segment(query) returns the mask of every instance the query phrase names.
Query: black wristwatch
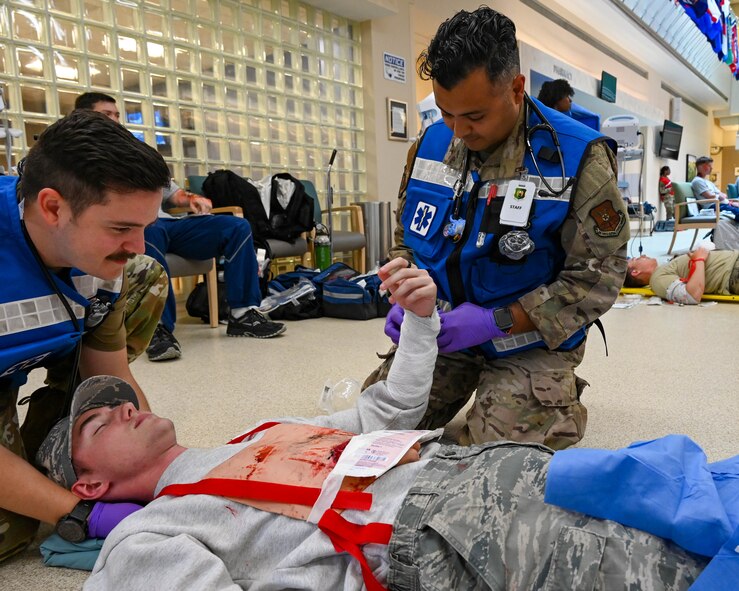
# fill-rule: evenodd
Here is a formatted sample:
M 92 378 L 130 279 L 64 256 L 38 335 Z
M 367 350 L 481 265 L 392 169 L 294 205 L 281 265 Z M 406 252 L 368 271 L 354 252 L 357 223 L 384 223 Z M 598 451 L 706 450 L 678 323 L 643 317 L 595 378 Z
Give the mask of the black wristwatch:
M 94 501 L 90 501 L 80 500 L 70 513 L 66 514 L 57 522 L 55 530 L 60 537 L 69 542 L 78 543 L 86 539 L 88 530 L 88 520 L 95 503 Z
M 499 329 L 509 334 L 514 324 L 514 319 L 509 307 L 501 307 L 494 309 L 493 314 L 495 323 Z

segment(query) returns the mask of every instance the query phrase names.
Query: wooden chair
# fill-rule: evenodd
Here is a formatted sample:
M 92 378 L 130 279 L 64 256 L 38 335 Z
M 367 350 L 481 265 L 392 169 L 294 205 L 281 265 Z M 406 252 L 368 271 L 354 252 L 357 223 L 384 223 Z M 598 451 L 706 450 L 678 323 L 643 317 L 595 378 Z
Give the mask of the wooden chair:
M 718 199 L 695 199 L 692 190 L 691 184 L 686 182 L 673 182 L 675 210 L 675 218 L 674 229 L 671 243 L 667 254 L 671 254 L 676 238 L 678 232 L 683 230 L 694 229 L 695 231 L 690 247 L 692 249 L 697 238 L 700 229 L 715 229 L 720 217 L 720 212 L 718 204 Z M 689 208 L 692 204 L 696 204 L 695 207 L 700 207 L 701 204 L 714 204 L 714 211 L 709 215 L 691 215 Z
M 169 275 L 170 279 L 183 277 L 204 275 L 206 281 L 208 296 L 208 304 L 211 329 L 219 326 L 216 259 L 201 260 L 184 258 L 172 253 L 166 253 L 165 258 L 170 271 Z M 243 218 L 243 209 L 238 207 L 213 208 L 212 214 L 228 214 Z M 174 215 L 191 213 L 189 208 L 173 208 L 167 212 Z

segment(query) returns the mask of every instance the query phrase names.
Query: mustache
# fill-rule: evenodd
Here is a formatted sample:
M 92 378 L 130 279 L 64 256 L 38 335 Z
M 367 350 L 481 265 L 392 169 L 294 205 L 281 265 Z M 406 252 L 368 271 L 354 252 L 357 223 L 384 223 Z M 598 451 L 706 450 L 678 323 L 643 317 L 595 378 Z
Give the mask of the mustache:
M 110 255 L 105 258 L 107 259 L 117 261 L 126 261 L 131 259 L 135 257 L 137 253 L 132 253 L 124 251 L 120 251 L 122 252 L 117 252 Z

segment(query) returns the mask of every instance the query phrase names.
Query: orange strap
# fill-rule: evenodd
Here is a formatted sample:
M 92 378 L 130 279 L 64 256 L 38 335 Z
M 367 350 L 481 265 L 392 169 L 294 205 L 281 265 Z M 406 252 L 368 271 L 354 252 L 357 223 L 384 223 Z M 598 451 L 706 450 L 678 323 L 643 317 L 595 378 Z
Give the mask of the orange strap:
M 320 489 L 275 483 L 230 479 L 210 478 L 194 483 L 174 484 L 163 488 L 156 498 L 167 495 L 180 496 L 191 494 L 206 494 L 226 497 L 279 502 L 287 502 L 312 506 L 320 493 Z M 365 585 L 369 591 L 387 591 L 375 577 L 359 546 L 371 543 L 388 545 L 392 532 L 392 525 L 383 523 L 371 523 L 362 526 L 350 522 L 334 511 L 327 510 L 317 525 L 328 536 L 337 552 L 347 552 L 360 563 Z M 371 507 L 372 494 L 347 491 L 340 491 L 331 507 L 337 509 L 350 509 L 367 510 Z
M 698 262 L 704 262 L 705 265 L 706 258 L 696 258 L 689 261 L 689 272 L 687 278 L 679 278 L 683 283 L 687 283 L 693 275 L 695 271 L 695 264 Z
M 206 494 L 225 497 L 298 504 L 313 506 L 322 489 L 287 484 L 222 478 L 208 478 L 195 483 L 173 484 L 162 489 L 156 498 L 163 496 L 183 496 L 189 494 Z M 334 511 L 327 510 L 316 525 L 330 538 L 336 552 L 346 552 L 359 562 L 367 591 L 387 591 L 375 577 L 360 547 L 365 544 L 371 543 L 388 545 L 392 534 L 392 525 L 378 522 L 361 525 L 352 523 Z M 372 501 L 372 494 L 363 492 L 339 491 L 331 507 L 337 509 L 370 510 Z M 268 422 L 228 442 L 230 444 L 240 443 L 251 436 L 279 424 L 278 422 Z
M 194 483 L 174 484 L 164 487 L 157 496 L 182 496 L 190 494 L 204 494 L 236 498 L 313 506 L 320 495 L 321 489 L 317 488 L 277 483 L 224 478 L 208 478 Z M 372 497 L 371 493 L 347 491 L 339 491 L 332 505 L 335 509 L 346 509 L 367 510 L 371 509 Z
M 387 591 L 376 578 L 368 564 L 364 555 L 361 550 L 360 545 L 371 543 L 388 545 L 392 534 L 392 525 L 383 523 L 371 523 L 362 526 L 350 522 L 335 512 L 330 510 L 325 512 L 318 524 L 319 529 L 328 536 L 337 552 L 345 551 L 357 560 L 360 564 L 365 585 L 369 591 Z

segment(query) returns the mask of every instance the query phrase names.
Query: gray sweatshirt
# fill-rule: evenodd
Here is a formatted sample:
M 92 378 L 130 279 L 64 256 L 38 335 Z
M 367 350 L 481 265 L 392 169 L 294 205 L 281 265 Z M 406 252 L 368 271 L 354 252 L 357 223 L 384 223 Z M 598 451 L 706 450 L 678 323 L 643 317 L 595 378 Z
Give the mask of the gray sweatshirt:
M 279 590 L 361 590 L 364 586 L 359 564 L 346 553 L 337 554 L 328 538 L 314 524 L 259 510 L 221 497 L 205 495 L 189 495 L 182 497 L 162 497 L 125 519 L 107 538 L 90 578 L 84 586 L 85 590 L 107 589 L 116 590 L 180 589 L 213 591 L 222 589 Z M 360 433 L 383 429 L 413 429 L 425 412 L 437 353 L 436 338 L 439 328 L 439 317 L 420 318 L 406 311 L 399 347 L 387 381 L 374 384 L 361 395 L 355 408 L 322 417 L 277 419 L 281 422 L 306 423 Z M 393 468 L 365 490 L 374 495 L 370 511 L 345 511 L 341 514 L 351 522 L 362 524 L 373 522 L 392 523 L 417 475 L 439 449 L 438 443 L 426 443 L 423 448 L 420 461 Z M 192 449 L 183 453 L 167 468 L 157 486 L 157 492 L 169 484 L 198 481 L 214 468 L 252 442 L 209 449 Z M 364 553 L 379 582 L 385 582 L 389 566 L 387 546 L 364 545 Z

